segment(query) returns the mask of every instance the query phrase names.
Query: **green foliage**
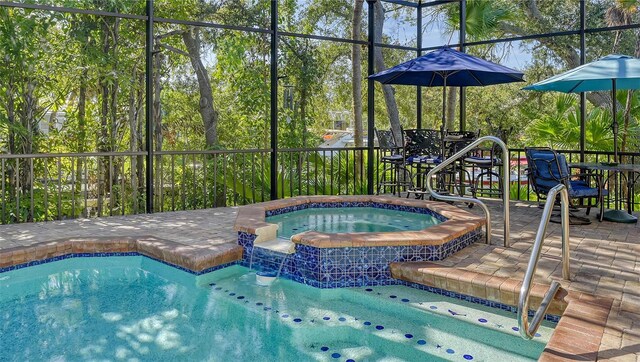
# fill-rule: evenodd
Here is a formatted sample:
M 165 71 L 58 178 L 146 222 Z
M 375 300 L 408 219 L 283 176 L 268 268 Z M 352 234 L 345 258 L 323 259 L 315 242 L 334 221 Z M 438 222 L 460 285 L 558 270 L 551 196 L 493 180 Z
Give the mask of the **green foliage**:
M 144 21 L 74 13 L 53 12 L 0 6 L 0 56 L 6 66 L 0 68 L 0 150 L 4 153 L 137 152 L 145 150 L 145 106 Z M 365 153 L 355 163 L 353 151 L 341 151 L 340 156 L 328 157 L 317 152 L 281 152 L 277 185 L 269 185 L 270 165 L 268 153 L 221 153 L 186 157 L 183 169 L 181 155 L 161 155 L 156 165 L 156 205 L 163 210 L 242 204 L 264 200 L 275 187 L 278 195 L 365 193 Z M 139 212 L 144 206 L 144 160 L 138 156 L 103 157 L 65 158 L 46 164 L 39 158 L 31 165 L 24 158 L 17 167 L 7 159 L 2 173 L 5 220 L 44 220 L 58 217 Z M 199 28 L 200 54 L 212 89 L 218 136 L 217 150 L 265 149 L 270 147 L 270 34 L 204 26 Z M 278 92 L 279 148 L 318 147 L 326 130 L 333 128 L 335 119 L 352 114 L 351 71 L 351 43 L 281 35 L 278 44 Z M 510 146 L 548 145 L 557 148 L 578 148 L 580 111 L 575 97 L 522 91 L 522 83 L 467 89 L 467 128 L 491 135 L 507 129 Z M 155 76 L 159 83 L 158 134 L 163 152 L 206 149 L 198 80 L 182 36 L 191 26 L 156 21 L 154 37 Z M 467 41 L 475 41 L 578 29 L 578 2 L 571 0 L 508 1 L 467 0 Z M 518 64 L 529 84 L 577 65 L 578 36 L 571 36 L 533 38 L 518 42 L 469 46 L 469 53 L 509 65 Z M 155 0 L 156 17 L 268 29 L 270 25 L 269 0 L 212 1 L 198 0 Z M 279 0 L 279 30 L 286 32 L 350 38 L 353 0 Z M 639 23 L 638 0 L 587 1 L 587 25 L 591 28 Z M 586 114 L 587 150 L 612 150 L 610 102 L 590 96 Z M 587 60 L 613 52 L 632 54 L 638 52 L 638 29 L 587 33 Z M 385 2 L 385 29 L 381 43 L 412 46 L 415 10 Z M 627 103 L 627 91 L 617 92 L 618 117 L 627 152 L 639 150 L 640 92 L 635 92 Z M 144 0 L 38 0 L 31 3 L 133 14 L 145 14 Z M 393 86 L 401 123 L 406 129 L 416 126 L 416 87 Z M 423 127 L 440 128 L 441 89 L 422 89 Z M 433 7 L 435 21 L 444 21 L 445 37 L 456 43 L 455 32 L 460 28 L 457 2 Z M 381 87 L 376 83 L 374 111 L 377 128 L 390 127 Z M 417 54 L 412 50 L 382 48 L 386 66 L 408 61 Z M 365 74 L 362 80 L 365 118 L 367 90 Z M 41 123 L 49 123 L 49 133 L 39 131 Z M 52 115 L 65 119 L 57 128 Z M 366 45 L 361 66 L 367 70 Z

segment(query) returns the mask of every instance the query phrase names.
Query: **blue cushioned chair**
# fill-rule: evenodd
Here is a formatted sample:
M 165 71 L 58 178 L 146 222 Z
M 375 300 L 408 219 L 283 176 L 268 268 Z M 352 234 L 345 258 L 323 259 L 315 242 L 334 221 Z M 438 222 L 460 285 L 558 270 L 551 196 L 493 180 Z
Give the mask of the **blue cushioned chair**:
M 565 156 L 549 148 L 525 148 L 525 152 L 528 164 L 527 174 L 528 176 L 528 182 L 537 195 L 539 200 L 544 200 L 550 189 L 559 184 L 564 184 L 567 188 L 571 202 L 573 207 L 586 207 L 586 214 L 588 215 L 591 208 L 599 205 L 600 209 L 599 220 L 602 221 L 604 208 L 603 198 L 609 193 L 603 187 L 603 183 L 602 176 L 594 173 L 572 174 L 570 172 Z M 576 204 L 573 200 L 586 200 L 586 204 Z M 595 182 L 595 187 L 590 186 L 593 179 Z

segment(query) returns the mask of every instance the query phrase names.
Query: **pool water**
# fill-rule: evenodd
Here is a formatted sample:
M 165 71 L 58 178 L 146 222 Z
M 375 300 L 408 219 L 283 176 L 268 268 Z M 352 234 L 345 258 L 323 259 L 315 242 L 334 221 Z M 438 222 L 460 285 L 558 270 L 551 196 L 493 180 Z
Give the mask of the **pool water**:
M 433 294 L 403 286 L 392 286 L 321 290 L 286 280 L 277 280 L 269 287 L 256 286 L 254 272 L 240 266 L 233 266 L 197 277 L 141 256 L 68 259 L 0 274 L 0 361 L 49 360 L 62 361 L 81 360 L 216 361 L 239 360 L 268 361 L 427 361 L 451 360 L 456 361 L 516 361 L 537 359 L 553 331 L 551 324 L 544 324 L 532 342 L 518 338 L 514 314 Z
M 397 211 L 371 207 L 345 207 L 343 208 L 310 208 L 272 216 L 266 218 L 266 222 L 279 225 L 278 236 L 284 238 L 290 238 L 292 235 L 311 230 L 320 232 L 331 233 L 366 232 L 389 232 L 422 230 L 441 222 L 433 215 L 402 211 Z

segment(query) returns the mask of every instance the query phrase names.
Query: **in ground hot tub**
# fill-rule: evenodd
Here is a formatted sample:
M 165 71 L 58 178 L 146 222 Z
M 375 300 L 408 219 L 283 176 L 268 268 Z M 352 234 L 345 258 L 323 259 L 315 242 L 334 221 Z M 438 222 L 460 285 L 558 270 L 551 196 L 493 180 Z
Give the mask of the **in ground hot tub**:
M 305 209 L 277 214 L 266 217 L 265 222 L 278 225 L 277 238 L 284 238 L 288 240 L 295 235 L 307 231 L 315 231 L 324 233 L 385 232 L 420 231 L 447 220 L 443 216 L 437 214 L 426 208 L 399 209 L 387 204 L 373 204 L 369 206 L 329 207 L 319 207 L 327 205 L 310 203 Z
M 389 263 L 400 261 L 430 261 L 441 260 L 482 238 L 482 228 L 486 219 L 445 203 L 377 196 L 310 196 L 272 201 L 240 208 L 235 226 L 239 243 L 244 249 L 242 264 L 260 270 L 281 270 L 281 276 L 306 284 L 323 288 L 372 285 L 386 285 L 403 283 L 390 277 Z

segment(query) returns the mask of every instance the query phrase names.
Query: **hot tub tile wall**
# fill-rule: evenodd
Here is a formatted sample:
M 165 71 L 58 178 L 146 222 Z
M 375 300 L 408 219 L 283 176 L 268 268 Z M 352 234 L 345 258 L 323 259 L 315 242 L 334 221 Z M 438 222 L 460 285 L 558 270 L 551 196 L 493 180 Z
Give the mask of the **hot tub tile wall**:
M 288 257 L 283 266 L 281 276 L 305 284 L 321 288 L 331 288 L 398 284 L 397 280 L 391 278 L 389 267 L 390 262 L 407 261 L 434 261 L 441 260 L 447 257 L 482 238 L 482 229 L 478 228 L 462 236 L 440 245 L 391 246 L 322 248 L 301 244 L 296 244 L 296 253 Z M 276 271 L 279 267 L 285 254 L 252 247 L 255 235 L 244 232 L 238 232 L 238 242 L 244 248 L 243 258 L 241 264 L 248 267 L 251 262 L 253 269 L 271 271 Z

